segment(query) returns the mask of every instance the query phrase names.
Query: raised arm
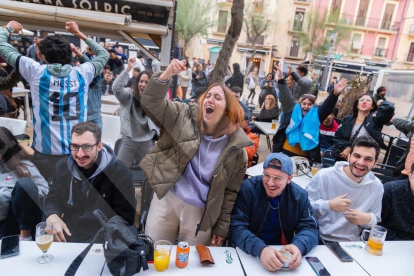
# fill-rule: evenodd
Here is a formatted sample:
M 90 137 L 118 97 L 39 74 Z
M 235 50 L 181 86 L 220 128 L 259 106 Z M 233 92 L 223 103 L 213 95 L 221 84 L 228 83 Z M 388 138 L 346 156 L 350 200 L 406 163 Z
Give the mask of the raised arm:
M 130 100 L 132 96 L 131 89 L 132 88 L 124 88 L 127 83 L 129 79 L 129 73 L 134 67 L 136 63 L 136 58 L 129 58 L 128 60 L 128 64 L 124 71 L 116 78 L 112 86 L 112 91 L 113 89 L 114 94 L 121 104 L 127 104 Z
M 2 78 L 0 78 L 0 90 L 6 90 L 11 88 L 15 86 L 20 80 L 21 76 L 19 72 L 15 67 L 12 72 L 6 77 Z
M 335 107 L 338 97 L 343 91 L 347 85 L 347 81 L 344 77 L 338 84 L 335 84 L 333 93 L 329 94 L 328 98 L 323 102 L 322 106 L 318 109 L 318 113 L 319 119 L 321 122 L 325 120 L 332 112 Z
M 295 101 L 291 92 L 287 86 L 286 83 L 285 79 L 283 77 L 283 72 L 280 66 L 276 66 L 276 72 L 278 76 L 279 80 L 278 81 L 279 95 L 282 109 L 284 113 L 286 113 L 290 111 L 294 106 L 295 105 Z
M 73 34 L 77 37 L 81 39 L 95 52 L 96 56 L 96 58 L 91 62 L 95 68 L 95 76 L 99 75 L 103 69 L 109 58 L 109 54 L 107 50 L 106 50 L 92 39 L 83 34 L 79 29 L 78 25 L 74 22 L 66 22 L 66 30 L 72 33 Z
M 402 132 L 406 135 L 411 132 L 414 125 L 414 122 L 399 118 L 395 118 L 393 121 L 393 125 L 397 128 L 396 129 Z
M 7 63 L 13 67 L 16 67 L 16 62 L 20 54 L 14 47 L 7 42 L 8 37 L 13 33 L 17 33 L 22 30 L 22 25 L 19 23 L 15 21 L 10 21 L 6 26 L 6 28 L 1 29 L 0 32 L 0 55 L 6 62 Z M 11 28 L 12 31 L 9 31 L 8 28 Z

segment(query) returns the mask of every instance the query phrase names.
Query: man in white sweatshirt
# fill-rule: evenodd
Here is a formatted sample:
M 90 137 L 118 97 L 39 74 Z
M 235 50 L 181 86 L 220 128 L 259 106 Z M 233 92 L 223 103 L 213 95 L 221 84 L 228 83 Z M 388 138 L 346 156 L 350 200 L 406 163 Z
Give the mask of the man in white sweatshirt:
M 369 136 L 360 136 L 354 142 L 352 146 L 348 162 L 338 162 L 332 167 L 320 170 L 312 179 L 307 188 L 308 194 L 310 201 L 320 225 L 320 235 L 323 240 L 332 241 L 358 241 L 362 228 L 370 228 L 381 221 L 381 204 L 384 191 L 382 183 L 380 181 L 371 170 L 377 164 L 380 148 L 376 141 Z

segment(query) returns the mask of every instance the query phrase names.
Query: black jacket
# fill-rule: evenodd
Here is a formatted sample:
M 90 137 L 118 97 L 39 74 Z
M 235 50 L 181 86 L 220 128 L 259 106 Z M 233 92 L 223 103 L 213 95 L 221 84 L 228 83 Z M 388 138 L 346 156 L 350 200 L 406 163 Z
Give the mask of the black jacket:
M 273 152 L 283 152 L 283 145 L 286 139 L 286 134 L 285 132 L 290 123 L 292 112 L 295 105 L 297 104 L 290 91 L 286 84 L 285 79 L 280 79 L 278 82 L 280 100 L 283 113 L 284 111 L 283 119 L 280 123 L 280 127 L 273 138 Z M 322 122 L 330 115 L 336 104 L 338 97 L 331 93 L 328 97 L 318 109 L 318 113 L 319 121 Z M 320 154 L 319 145 L 313 149 L 309 151 L 310 157 L 314 161 L 320 163 Z
M 366 118 L 364 122 L 364 126 L 367 132 L 374 138 L 381 148 L 385 149 L 386 147 L 382 138 L 382 131 L 383 125 L 387 124 L 391 119 L 394 115 L 394 107 L 391 102 L 385 101 L 378 108 L 377 112 L 371 112 Z M 341 152 L 348 147 L 351 147 L 351 133 L 357 117 L 352 115 L 345 117 L 342 121 L 341 126 L 335 134 L 334 140 L 334 147 Z
M 206 87 L 208 86 L 206 74 L 202 71 L 198 72 L 199 71 L 194 71 L 192 74 L 192 82 L 193 86 L 200 87 Z M 196 78 L 199 75 L 202 77 L 198 79 Z M 194 93 L 196 92 L 195 90 Z
M 111 68 L 112 73 L 113 71 L 114 76 L 119 75 L 124 69 L 124 63 L 122 59 L 121 59 L 115 58 L 117 59 L 109 59 L 107 63 Z
M 131 226 L 134 222 L 135 216 L 135 194 L 131 171 L 122 163 L 118 161 L 113 151 L 110 147 L 105 145 L 100 153 L 101 157 L 97 170 L 88 180 L 79 172 L 78 167 L 71 155 L 62 159 L 54 166 L 53 181 L 46 202 L 44 210 L 46 217 L 56 214 L 63 219 L 72 235 L 71 237 L 66 236 L 67 241 L 72 242 L 89 242 L 101 227 L 100 223 L 93 214 L 94 210 L 99 209 L 109 218 L 115 215 L 122 216 Z M 87 198 L 82 192 L 83 182 L 89 182 L 91 185 Z
M 234 87 L 235 86 L 240 87 L 242 90 L 244 86 L 244 78 L 243 74 L 239 71 L 237 72 L 236 72 L 227 80 L 226 85 L 230 88 Z
M 271 109 L 262 109 L 259 115 L 256 119 L 257 121 L 268 122 L 272 122 L 272 120 L 277 119 L 279 115 L 279 109 L 278 105 L 275 105 L 275 107 Z
M 252 178 L 244 180 L 242 184 L 235 204 L 232 211 L 229 238 L 232 243 L 248 254 L 258 257 L 260 257 L 262 251 L 267 245 L 259 237 L 264 223 L 268 214 L 269 208 L 266 192 L 262 183 L 262 176 L 257 176 Z M 302 256 L 306 255 L 310 251 L 318 244 L 319 226 L 309 201 L 307 192 L 296 184 L 292 182 L 285 187 L 281 195 L 279 206 L 279 213 L 282 235 L 288 244 L 293 244 L 297 246 L 301 252 Z
M 402 170 L 404 170 L 405 166 L 405 162 L 411 147 L 411 139 L 414 133 L 414 122 L 412 121 L 408 121 L 404 119 L 395 118 L 393 121 L 393 125 L 397 128 L 396 129 L 400 131 L 407 136 L 408 140 L 408 143 L 405 150 L 403 154 L 398 161 L 397 161 L 395 170 L 393 172 L 393 176 L 395 177 L 400 175 Z

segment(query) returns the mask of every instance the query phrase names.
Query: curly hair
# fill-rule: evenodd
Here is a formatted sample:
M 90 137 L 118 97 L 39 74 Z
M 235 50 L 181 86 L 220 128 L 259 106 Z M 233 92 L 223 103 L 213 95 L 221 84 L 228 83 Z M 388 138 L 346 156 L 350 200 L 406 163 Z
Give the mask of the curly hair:
M 53 35 L 45 38 L 39 43 L 39 49 L 41 53 L 45 56 L 45 60 L 50 64 L 57 63 L 63 65 L 67 64 L 71 64 L 71 56 L 72 52 L 71 49 L 70 44 L 65 38 L 60 35 Z

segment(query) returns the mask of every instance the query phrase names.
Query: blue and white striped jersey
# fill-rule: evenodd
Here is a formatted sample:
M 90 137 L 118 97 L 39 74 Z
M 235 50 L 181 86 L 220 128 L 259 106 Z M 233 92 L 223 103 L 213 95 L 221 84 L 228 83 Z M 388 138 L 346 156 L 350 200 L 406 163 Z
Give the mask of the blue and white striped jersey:
M 73 67 L 69 75 L 65 77 L 61 77 L 53 76 L 47 69 L 47 65 L 42 65 L 29 58 L 22 56 L 19 61 L 19 72 L 29 83 L 32 97 L 34 134 L 32 147 L 39 152 L 48 155 L 61 155 L 70 154 L 70 132 L 72 127 L 78 123 L 87 121 L 88 84 L 94 79 L 95 69 L 92 63 L 85 63 L 79 66 Z

